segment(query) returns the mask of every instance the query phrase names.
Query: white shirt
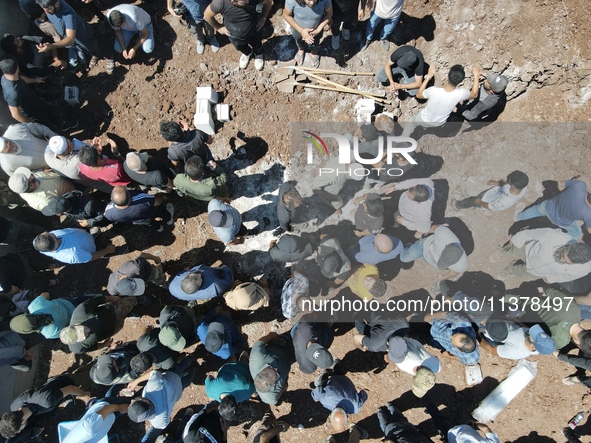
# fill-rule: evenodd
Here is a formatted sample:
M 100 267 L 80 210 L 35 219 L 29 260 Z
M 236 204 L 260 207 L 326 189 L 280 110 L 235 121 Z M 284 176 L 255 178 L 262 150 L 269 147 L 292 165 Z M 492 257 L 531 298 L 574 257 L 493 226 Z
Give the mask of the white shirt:
M 146 11 L 139 7 L 127 4 L 121 4 L 108 11 L 107 16 L 108 18 L 113 10 L 117 10 L 125 16 L 125 21 L 121 29 L 134 32 L 139 32 L 146 28 L 151 22 L 150 15 Z
M 398 190 L 405 190 L 418 185 L 425 185 L 429 190 L 430 195 L 428 199 L 422 202 L 417 202 L 411 199 L 406 191 L 401 195 L 398 208 L 401 216 L 405 219 L 401 224 L 411 231 L 416 231 L 422 233 L 428 233 L 431 228 L 432 205 L 434 200 L 434 184 L 432 180 L 428 179 L 409 179 L 396 184 L 395 188 Z
M 525 347 L 525 336 L 529 328 L 523 328 L 513 323 L 508 326 L 509 331 L 506 339 L 502 345 L 497 346 L 496 350 L 499 357 L 507 359 L 516 360 L 529 357 L 531 355 L 538 355 L 538 351 L 531 351 Z
M 400 16 L 402 9 L 404 5 L 404 0 L 377 0 L 374 13 L 379 17 L 383 19 L 391 19 Z
M 434 356 L 427 352 L 421 343 L 416 340 L 408 338 L 404 338 L 407 344 L 408 350 L 406 357 L 401 363 L 396 364 L 401 371 L 414 375 L 414 369 L 419 366 L 424 366 L 431 370 L 434 373 L 438 373 L 441 369 L 440 361 Z
M 436 87 L 429 87 L 423 92 L 423 96 L 428 99 L 427 105 L 421 112 L 421 119 L 433 125 L 440 126 L 444 124 L 455 107 L 458 103 L 467 99 L 470 95 L 470 91 L 463 88 L 457 88 L 450 92 L 445 91 L 444 88 Z
M 489 210 L 498 211 L 508 209 L 524 196 L 527 190 L 527 187 L 523 188 L 519 194 L 514 195 L 509 192 L 511 186 L 510 184 L 506 184 L 501 187 L 499 186 L 494 186 L 485 192 L 481 200 L 489 205 Z
M 437 263 L 440 258 L 443 251 L 447 245 L 455 243 L 461 247 L 461 243 L 455 234 L 446 226 L 441 225 L 436 229 L 434 235 L 428 236 L 423 244 L 423 259 L 430 265 L 437 268 Z M 462 273 L 466 271 L 468 264 L 466 253 L 464 252 L 458 262 L 448 268 L 448 269 L 458 273 Z
M 460 425 L 453 428 L 448 431 L 448 443 L 501 443 L 497 435 L 493 433 L 487 433 L 486 437 L 482 437 L 480 433 L 471 427 L 467 425 Z

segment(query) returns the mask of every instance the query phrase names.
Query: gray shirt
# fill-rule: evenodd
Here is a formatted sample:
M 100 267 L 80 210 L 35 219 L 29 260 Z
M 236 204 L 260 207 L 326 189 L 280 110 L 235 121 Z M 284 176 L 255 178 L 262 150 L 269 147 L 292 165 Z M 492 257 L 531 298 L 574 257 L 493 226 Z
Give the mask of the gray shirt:
M 9 126 L 3 137 L 16 143 L 21 151 L 17 153 L 5 154 L 0 153 L 0 167 L 11 177 L 18 167 L 25 167 L 31 170 L 44 169 L 47 165 L 44 154 L 48 139 L 56 134 L 47 127 L 38 123 L 20 123 Z

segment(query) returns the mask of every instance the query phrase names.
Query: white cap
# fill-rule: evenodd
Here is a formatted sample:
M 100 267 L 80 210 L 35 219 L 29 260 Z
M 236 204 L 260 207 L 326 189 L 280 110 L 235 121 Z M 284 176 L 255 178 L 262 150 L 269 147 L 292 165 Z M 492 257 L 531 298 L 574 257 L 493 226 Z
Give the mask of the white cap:
M 67 140 L 65 137 L 61 136 L 54 136 L 49 139 L 49 143 L 48 146 L 51 151 L 56 155 L 60 155 L 66 152 L 68 144 Z

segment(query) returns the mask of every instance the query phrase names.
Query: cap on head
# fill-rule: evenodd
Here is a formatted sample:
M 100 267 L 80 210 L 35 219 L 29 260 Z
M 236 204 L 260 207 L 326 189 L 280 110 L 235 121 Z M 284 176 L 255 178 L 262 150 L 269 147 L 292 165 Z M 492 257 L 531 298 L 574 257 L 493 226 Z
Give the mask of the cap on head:
M 324 369 L 330 368 L 333 364 L 334 361 L 331 353 L 324 347 L 317 343 L 311 343 L 307 348 L 305 352 L 305 356 L 318 367 Z
M 508 330 L 507 323 L 500 319 L 490 318 L 486 321 L 485 328 L 486 332 L 491 339 L 496 342 L 504 342 L 507 338 L 508 334 Z
M 460 260 L 464 253 L 463 249 L 456 243 L 453 243 L 446 245 L 442 252 L 440 257 L 437 262 L 438 269 L 444 270 L 455 264 Z
M 125 162 L 129 169 L 135 172 L 143 172 L 147 170 L 147 166 L 142 157 L 140 153 L 135 152 L 131 152 L 126 155 Z
M 401 363 L 405 359 L 408 352 L 408 345 L 406 341 L 403 337 L 394 336 L 389 339 L 388 346 L 388 358 L 391 362 L 396 363 Z
M 218 352 L 221 348 L 224 343 L 225 337 L 225 329 L 223 325 L 219 322 L 213 322 L 209 324 L 206 337 L 204 344 L 206 350 L 212 353 Z
M 540 354 L 545 355 L 551 354 L 555 349 L 555 344 L 553 339 L 545 333 L 542 327 L 538 324 L 537 324 L 529 328 L 529 334 L 532 341 L 533 342 L 537 352 Z
M 81 325 L 75 325 L 73 326 L 68 326 L 61 330 L 60 335 L 60 339 L 63 343 L 68 345 L 81 342 L 85 340 L 87 336 L 85 329 L 85 326 Z
M 413 377 L 412 391 L 418 398 L 422 398 L 435 384 L 435 375 L 432 370 L 424 366 L 420 366 L 416 371 L 414 378 Z
M 25 167 L 18 167 L 8 181 L 9 188 L 14 192 L 19 194 L 26 193 L 29 187 L 29 179 L 32 174 L 31 170 Z
M 181 351 L 185 348 L 186 344 L 186 340 L 185 339 L 177 328 L 168 324 L 161 329 L 158 336 L 159 340 L 162 344 L 175 351 Z
M 322 274 L 326 277 L 331 278 L 337 270 L 341 268 L 342 264 L 341 258 L 337 251 L 333 251 L 327 255 L 323 258 L 320 265 Z
M 68 147 L 68 143 L 66 137 L 60 136 L 54 136 L 49 139 L 48 147 L 53 153 L 57 155 L 61 155 L 65 153 Z
M 210 224 L 214 227 L 227 228 L 232 226 L 233 220 L 232 216 L 224 211 L 216 210 L 212 210 L 214 211 L 209 212 L 208 217 Z
M 402 69 L 408 69 L 413 66 L 416 62 L 417 61 L 417 57 L 415 53 L 411 51 L 407 51 L 397 62 L 397 66 Z
M 508 78 L 502 75 L 493 73 L 487 73 L 487 80 L 491 87 L 492 91 L 498 94 L 504 91 L 508 84 Z
M 137 278 L 131 278 L 127 277 L 118 281 L 115 287 L 116 291 L 120 294 L 124 296 L 139 296 L 144 294 L 145 290 L 145 283 L 143 279 Z
M 97 362 L 91 369 L 92 374 L 97 382 L 108 384 L 111 384 L 113 380 L 117 373 L 114 363 L 113 358 L 109 355 L 102 355 L 98 357 Z

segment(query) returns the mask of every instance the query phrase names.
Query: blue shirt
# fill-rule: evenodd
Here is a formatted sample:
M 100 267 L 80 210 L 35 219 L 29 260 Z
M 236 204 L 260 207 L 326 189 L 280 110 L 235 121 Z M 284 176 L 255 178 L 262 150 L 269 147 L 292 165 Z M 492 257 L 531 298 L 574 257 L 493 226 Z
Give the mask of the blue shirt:
M 115 421 L 115 414 L 111 413 L 104 419 L 96 412 L 111 403 L 99 399 L 93 406 L 89 408 L 81 419 L 77 423 L 61 443 L 99 443 L 108 433 Z
M 372 234 L 361 238 L 358 243 L 359 248 L 359 252 L 356 253 L 354 257 L 359 263 L 376 265 L 382 262 L 396 258 L 401 253 L 404 248 L 402 242 L 395 237 L 387 236 L 392 240 L 393 248 L 389 253 L 381 253 L 376 249 L 375 240 L 376 235 Z
M 586 183 L 578 180 L 567 180 L 565 184 L 565 189 L 557 196 L 545 202 L 545 210 L 550 220 L 558 226 L 565 227 L 569 226 L 576 221 L 583 221 L 586 227 L 591 227 L 591 208 L 585 201 L 588 193 Z
M 125 208 L 117 208 L 112 201 L 106 206 L 104 216 L 109 220 L 113 222 L 134 222 L 138 223 L 143 222 L 148 222 L 154 217 L 156 210 L 155 202 L 156 202 L 155 196 L 148 194 L 135 191 L 130 191 L 131 201 L 129 206 Z
M 320 402 L 327 410 L 332 411 L 337 407 L 341 407 L 348 414 L 355 414 L 359 412 L 367 399 L 367 393 L 363 390 L 358 393 L 353 383 L 348 377 L 341 375 L 332 375 L 329 379 L 324 387 L 316 387 L 311 394 L 313 399 Z
M 178 299 L 187 301 L 194 300 L 207 300 L 221 295 L 230 290 L 233 283 L 233 276 L 231 271 L 228 267 L 224 266 L 218 268 L 214 268 L 203 265 L 198 265 L 190 270 L 180 273 L 170 282 L 169 289 L 170 293 Z M 203 281 L 201 288 L 193 294 L 187 294 L 181 288 L 182 281 L 190 272 L 201 271 Z
M 95 37 L 91 26 L 87 23 L 72 9 L 70 5 L 63 0 L 59 0 L 59 9 L 53 14 L 47 14 L 47 18 L 54 26 L 62 38 L 66 38 L 66 30 L 74 30 L 76 33 L 75 42 L 78 44 L 87 48 L 93 47 L 95 43 L 94 41 Z
M 232 206 L 221 201 L 215 198 L 208 203 L 208 213 L 217 210 L 224 212 L 230 217 L 232 218 L 232 225 L 229 227 L 213 227 L 214 231 L 221 241 L 225 243 L 229 243 L 233 241 L 240 230 L 242 223 L 242 218 L 240 213 L 234 208 Z
M 451 340 L 451 336 L 456 333 L 463 333 L 471 337 L 476 341 L 476 335 L 469 319 L 460 314 L 452 312 L 447 314 L 445 319 L 436 319 L 431 322 L 431 328 L 430 333 L 433 338 L 450 353 L 458 357 L 463 364 L 468 365 L 473 365 L 478 364 L 480 355 L 477 342 L 474 351 L 469 353 L 463 352 L 452 344 Z
M 161 372 L 154 370 L 150 375 L 150 377 L 143 390 L 142 397 L 148 399 L 154 404 L 156 416 L 149 420 L 153 427 L 159 429 L 163 429 L 167 427 L 170 422 L 174 406 L 181 396 L 183 389 L 180 376 L 173 372 Z
M 205 344 L 209 325 L 213 322 L 219 322 L 224 326 L 225 332 L 224 342 L 221 348 L 213 354 L 225 360 L 231 356 L 238 353 L 243 347 L 244 341 L 239 329 L 235 322 L 225 315 L 216 313 L 213 309 L 209 314 L 205 316 L 197 328 L 197 334 L 202 343 Z
M 205 379 L 205 385 L 206 393 L 208 397 L 217 401 L 221 401 L 221 395 L 233 395 L 238 403 L 246 402 L 256 390 L 248 367 L 245 363 L 237 362 L 224 364 L 219 370 L 216 379 L 210 376 Z
M 67 228 L 50 232 L 62 241 L 59 247 L 54 251 L 43 252 L 43 254 L 53 258 L 61 262 L 68 264 L 86 263 L 92 261 L 92 254 L 97 251 L 93 236 L 83 229 Z
M 70 324 L 70 320 L 75 307 L 70 301 L 64 299 L 46 300 L 43 296 L 38 296 L 29 304 L 28 309 L 29 313 L 34 314 L 50 314 L 54 320 L 53 324 L 42 327 L 40 333 L 48 339 L 57 339 L 62 329 Z

